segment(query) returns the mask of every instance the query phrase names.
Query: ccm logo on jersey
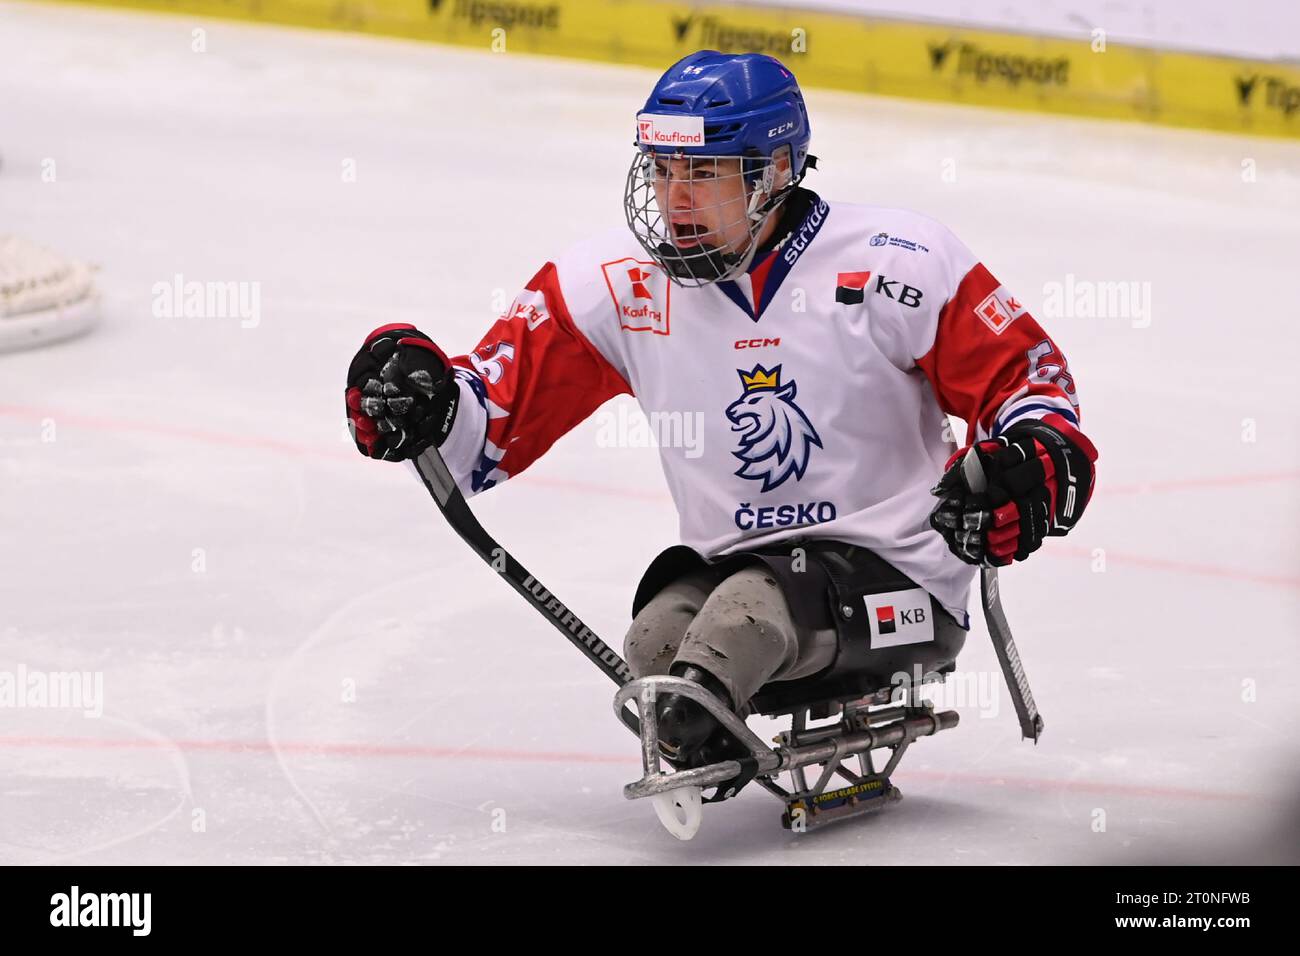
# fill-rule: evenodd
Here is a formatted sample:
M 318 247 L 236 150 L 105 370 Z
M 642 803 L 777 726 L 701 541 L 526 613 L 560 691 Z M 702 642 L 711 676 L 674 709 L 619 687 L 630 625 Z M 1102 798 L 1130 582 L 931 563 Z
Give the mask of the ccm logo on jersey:
M 737 350 L 749 348 L 760 348 L 770 346 L 780 346 L 780 337 L 774 338 L 761 338 L 743 339 L 735 341 L 733 348 Z
M 859 304 L 864 301 L 865 291 L 871 284 L 872 272 L 838 273 L 835 301 L 842 304 Z M 910 308 L 918 308 L 923 297 L 922 291 L 898 280 L 889 280 L 883 275 L 876 275 L 873 291 Z
M 1016 318 L 1025 313 L 1025 308 L 1000 285 L 996 290 L 979 303 L 974 309 L 975 313 L 996 335 L 1000 335 Z
M 602 264 L 602 270 L 616 310 L 621 328 L 630 331 L 649 331 L 665 336 L 670 333 L 669 321 L 671 285 L 662 268 L 655 263 L 628 257 Z
M 875 648 L 930 642 L 934 637 L 930 596 L 923 588 L 914 588 L 864 596 L 864 601 L 871 633 L 870 647 Z

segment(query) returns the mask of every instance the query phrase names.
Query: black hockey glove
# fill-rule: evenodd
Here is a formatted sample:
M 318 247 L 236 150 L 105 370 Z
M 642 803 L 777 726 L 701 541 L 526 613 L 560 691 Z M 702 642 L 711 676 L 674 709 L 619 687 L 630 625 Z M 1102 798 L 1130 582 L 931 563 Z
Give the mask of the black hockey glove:
M 359 452 L 371 458 L 391 460 L 413 459 L 431 445 L 441 446 L 454 422 L 459 393 L 449 360 L 436 343 L 409 324 L 385 325 L 371 333 L 352 361 L 347 375 L 346 404 L 351 430 Z
M 1051 414 L 1042 419 L 1021 419 L 997 437 L 975 444 L 989 484 L 985 493 L 973 494 L 965 479 L 961 464 L 969 445 L 950 458 L 945 473 L 931 492 L 941 499 L 931 514 L 930 525 L 944 537 L 950 550 L 966 563 L 998 566 L 1020 561 L 1039 548 L 1045 536 L 1062 536 L 1074 527 L 1091 497 L 1097 451 L 1091 442 L 1061 415 Z

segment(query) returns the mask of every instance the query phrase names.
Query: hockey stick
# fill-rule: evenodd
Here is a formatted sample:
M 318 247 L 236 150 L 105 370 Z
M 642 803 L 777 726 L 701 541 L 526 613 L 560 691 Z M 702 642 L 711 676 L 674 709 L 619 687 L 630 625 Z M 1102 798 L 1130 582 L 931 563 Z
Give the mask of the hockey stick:
M 997 567 L 982 565 L 980 569 L 982 606 L 985 619 L 1022 731 L 1022 738 L 1032 739 L 1036 743 L 1044 728 L 1044 723 L 1035 702 L 1001 602 Z M 987 480 L 975 449 L 972 447 L 963 460 L 962 472 L 972 492 L 981 493 L 987 489 Z
M 626 662 L 534 577 L 488 533 L 474 515 L 437 449 L 431 447 L 412 461 L 414 466 L 444 517 L 461 538 L 539 612 L 607 676 L 621 687 L 634 679 Z M 620 719 L 635 733 L 640 734 L 640 720 L 629 703 L 620 710 Z

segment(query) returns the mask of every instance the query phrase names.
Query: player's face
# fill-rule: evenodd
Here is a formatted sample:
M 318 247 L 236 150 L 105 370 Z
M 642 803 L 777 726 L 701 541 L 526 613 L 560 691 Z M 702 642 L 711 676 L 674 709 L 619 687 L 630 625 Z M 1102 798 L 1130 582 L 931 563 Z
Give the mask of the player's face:
M 748 198 L 742 176 L 741 160 L 736 158 L 692 157 L 678 158 L 660 157 L 655 160 L 654 187 L 657 204 L 673 244 L 684 253 L 711 247 L 727 252 L 743 252 L 750 239 L 747 211 Z

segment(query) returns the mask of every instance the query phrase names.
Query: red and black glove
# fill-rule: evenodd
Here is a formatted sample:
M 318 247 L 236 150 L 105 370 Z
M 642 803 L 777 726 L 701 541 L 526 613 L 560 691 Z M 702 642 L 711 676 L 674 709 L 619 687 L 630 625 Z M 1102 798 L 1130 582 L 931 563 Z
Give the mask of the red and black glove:
M 989 487 L 982 493 L 972 492 L 963 474 L 962 461 L 969 447 L 950 457 L 945 473 L 931 492 L 941 500 L 930 516 L 930 525 L 944 537 L 951 552 L 967 563 L 999 566 L 1024 559 L 1040 547 L 1044 536 L 1064 536 L 1078 521 L 1091 496 L 1097 450 L 1090 441 L 1061 415 L 1051 414 L 1042 419 L 1021 419 L 998 436 L 975 444 Z
M 459 393 L 448 358 L 431 339 L 409 324 L 391 324 L 372 331 L 352 361 L 347 375 L 346 404 L 351 430 L 359 451 L 370 458 L 393 460 L 413 459 L 431 445 L 440 446 L 453 426 Z

